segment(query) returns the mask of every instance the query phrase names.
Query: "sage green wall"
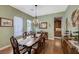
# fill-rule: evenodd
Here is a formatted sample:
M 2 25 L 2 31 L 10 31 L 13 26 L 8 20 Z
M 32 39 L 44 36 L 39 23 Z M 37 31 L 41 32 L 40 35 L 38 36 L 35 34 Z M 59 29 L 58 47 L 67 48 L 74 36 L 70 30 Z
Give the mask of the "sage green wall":
M 34 18 L 30 16 L 12 7 L 7 5 L 0 5 L 0 17 L 5 17 L 6 18 L 13 19 L 14 16 L 22 17 L 24 22 L 24 31 L 28 30 L 27 29 L 26 23 L 26 19 L 28 19 L 32 20 Z M 13 27 L 0 27 L 0 48 L 10 44 L 9 40 L 10 42 L 10 38 L 13 34 Z
M 77 26 L 75 27 L 72 26 L 72 22 L 71 17 L 72 13 L 75 9 L 79 8 L 79 5 L 69 5 L 65 13 L 63 20 L 65 20 L 66 23 L 66 18 L 68 18 L 68 30 L 71 31 L 72 31 L 72 34 L 76 34 L 74 33 L 73 32 L 77 31 Z M 63 25 L 64 23 L 63 28 L 63 36 L 65 32 L 66 30 L 66 26 L 65 28 L 66 24 L 64 22 Z
M 38 26 L 37 31 L 42 31 L 40 30 L 48 32 L 48 38 L 50 39 L 54 39 L 54 17 L 63 17 L 64 13 L 65 12 L 58 12 L 60 13 L 56 13 L 43 16 L 38 17 L 39 21 L 42 22 L 47 22 L 47 29 L 39 29 L 39 28 Z
M 71 31 L 72 31 L 72 34 L 76 35 L 73 33 L 74 32 L 77 31 L 77 26 L 75 27 L 72 26 L 72 22 L 71 17 L 72 13 L 75 9 L 79 8 L 79 5 L 69 5 L 66 10 L 65 12 L 62 12 L 54 14 L 47 15 L 38 17 L 40 21 L 44 21 L 48 22 L 48 26 L 47 24 L 48 28 L 43 30 L 43 32 L 44 31 L 47 31 L 48 33 L 49 39 L 52 38 L 54 38 L 54 17 L 58 17 L 62 16 L 63 17 L 62 20 L 62 26 L 61 24 L 62 28 L 62 38 L 65 34 L 66 28 L 66 18 L 68 18 L 68 30 Z M 41 29 L 37 28 L 37 31 L 39 31 L 43 29 Z

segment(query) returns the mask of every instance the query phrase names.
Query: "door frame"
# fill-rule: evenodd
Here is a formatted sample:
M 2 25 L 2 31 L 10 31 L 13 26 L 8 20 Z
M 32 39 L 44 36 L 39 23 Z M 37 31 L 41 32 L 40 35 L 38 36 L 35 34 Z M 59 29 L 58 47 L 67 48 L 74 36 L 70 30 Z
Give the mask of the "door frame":
M 62 37 L 62 17 L 54 17 L 54 38 L 57 38 L 55 37 L 60 38 Z M 55 36 L 55 22 L 56 18 L 59 18 L 59 21 L 61 21 L 61 28 L 60 26 L 61 30 L 61 35 L 59 36 Z

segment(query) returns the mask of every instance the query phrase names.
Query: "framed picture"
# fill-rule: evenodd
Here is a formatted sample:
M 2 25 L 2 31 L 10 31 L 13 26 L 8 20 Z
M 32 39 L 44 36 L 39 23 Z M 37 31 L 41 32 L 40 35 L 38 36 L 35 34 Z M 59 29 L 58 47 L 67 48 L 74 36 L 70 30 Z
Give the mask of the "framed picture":
M 77 9 L 73 11 L 71 16 L 72 24 L 75 28 L 76 24 L 79 24 L 79 8 L 77 8 Z
M 47 22 L 42 22 L 39 24 L 39 28 L 42 29 L 47 29 Z
M 13 25 L 13 21 L 11 19 L 5 18 L 0 17 L 0 27 L 12 27 Z

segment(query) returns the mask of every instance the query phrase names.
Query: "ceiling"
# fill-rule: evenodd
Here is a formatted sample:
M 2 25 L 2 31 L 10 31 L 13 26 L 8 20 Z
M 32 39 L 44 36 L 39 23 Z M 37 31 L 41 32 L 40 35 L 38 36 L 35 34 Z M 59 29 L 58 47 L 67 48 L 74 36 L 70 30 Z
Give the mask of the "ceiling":
M 38 5 L 37 8 L 37 16 L 40 16 L 49 14 L 61 12 L 66 10 L 68 5 Z M 10 5 L 13 7 L 25 13 L 34 17 L 36 16 L 35 13 L 36 10 L 34 5 Z

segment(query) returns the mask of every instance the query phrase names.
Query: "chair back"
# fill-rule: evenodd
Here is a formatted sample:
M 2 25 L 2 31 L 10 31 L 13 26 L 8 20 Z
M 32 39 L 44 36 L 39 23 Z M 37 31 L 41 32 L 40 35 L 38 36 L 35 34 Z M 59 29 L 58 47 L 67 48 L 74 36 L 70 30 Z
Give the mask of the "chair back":
M 36 37 L 36 33 L 35 33 L 31 31 L 29 35 L 33 36 L 31 37 Z
M 24 32 L 23 34 L 23 38 L 26 38 L 27 36 L 27 32 Z
M 13 49 L 13 53 L 16 54 L 20 54 L 18 42 L 16 39 L 16 37 L 15 39 L 13 35 L 10 39 L 11 44 Z

